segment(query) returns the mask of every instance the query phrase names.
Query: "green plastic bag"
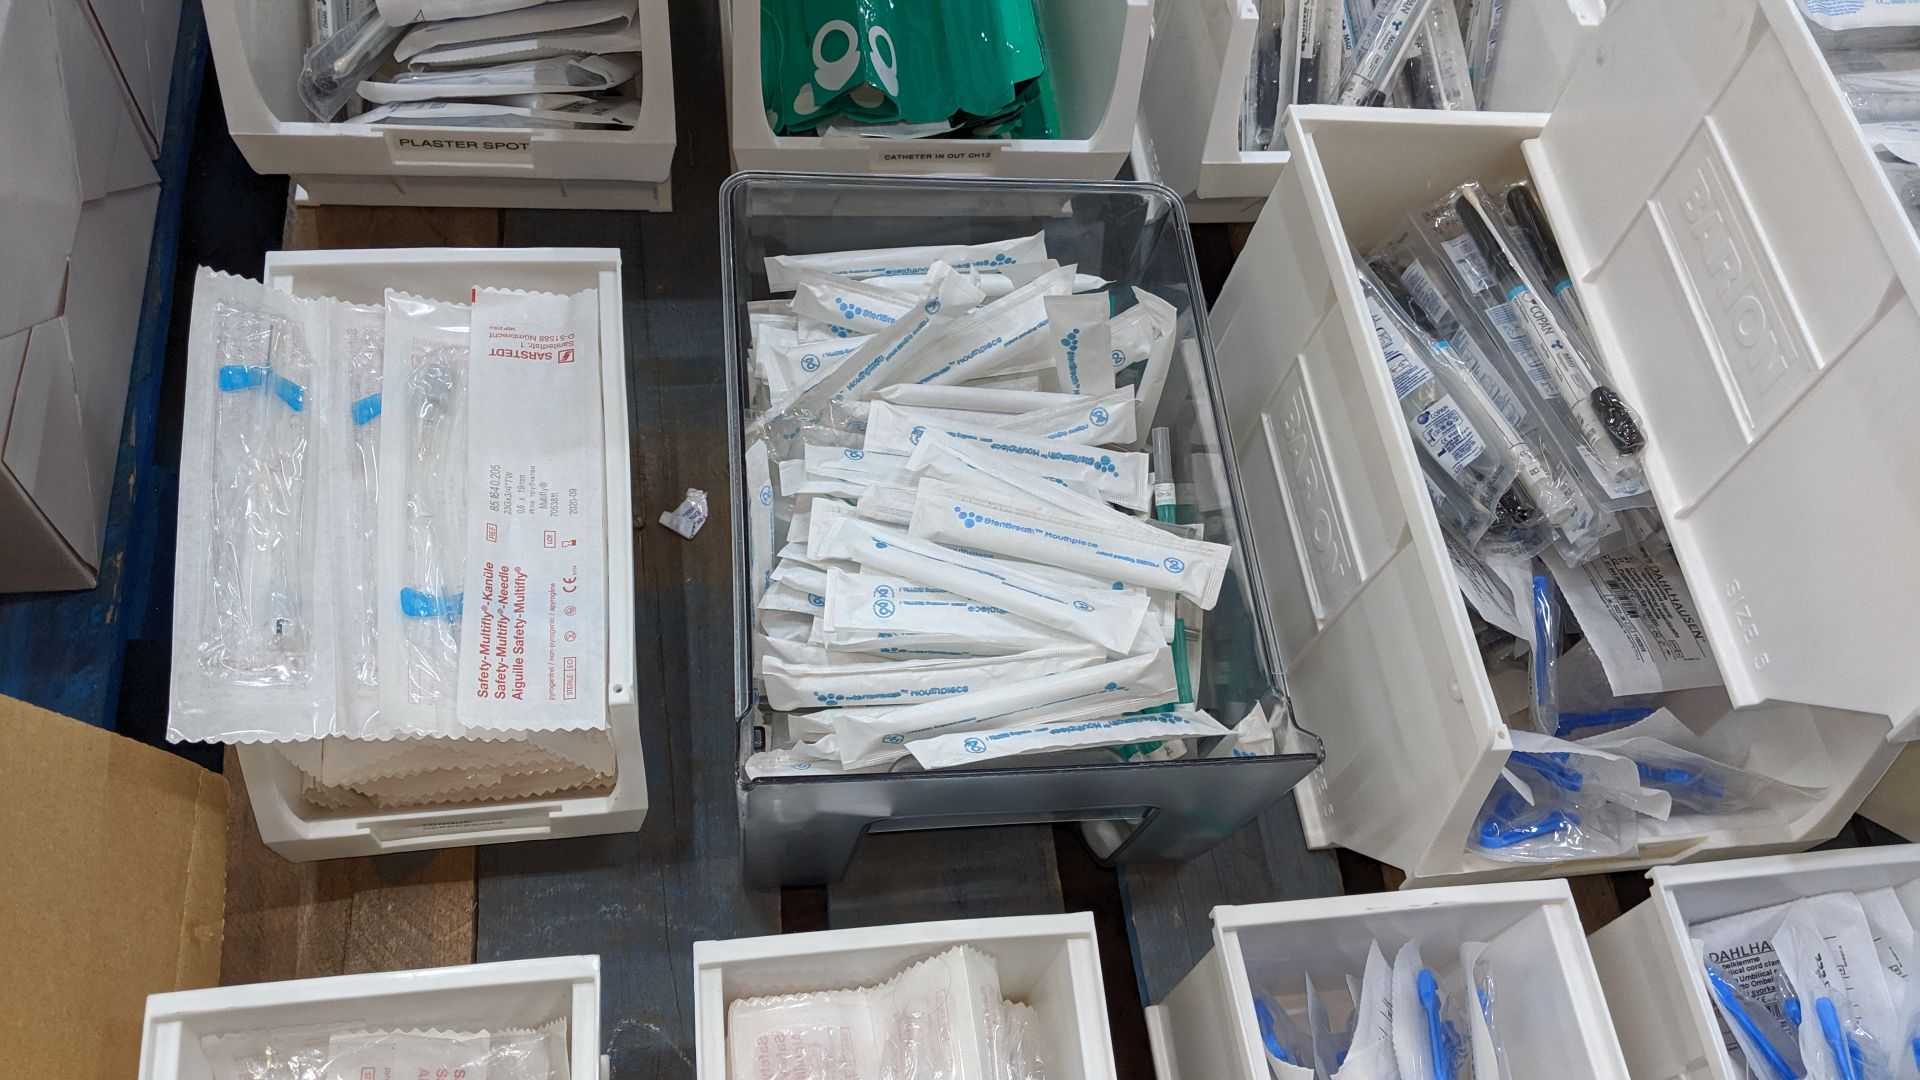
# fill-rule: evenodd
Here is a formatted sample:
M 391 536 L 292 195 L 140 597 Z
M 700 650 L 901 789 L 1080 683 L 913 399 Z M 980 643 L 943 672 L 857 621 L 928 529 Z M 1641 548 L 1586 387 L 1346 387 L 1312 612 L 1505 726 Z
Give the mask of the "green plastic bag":
M 1038 24 L 1029 0 L 762 0 L 762 78 L 768 114 L 777 134 L 798 134 L 818 129 L 838 118 L 869 124 L 947 125 L 960 130 L 984 124 L 999 133 L 1047 137 L 1056 126 Z

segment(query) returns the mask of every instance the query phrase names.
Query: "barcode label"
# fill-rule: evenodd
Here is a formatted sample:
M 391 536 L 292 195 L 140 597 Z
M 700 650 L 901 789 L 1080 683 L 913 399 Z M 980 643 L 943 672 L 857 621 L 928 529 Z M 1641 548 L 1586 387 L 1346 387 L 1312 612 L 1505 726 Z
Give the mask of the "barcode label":
M 1542 398 L 1549 399 L 1558 398 L 1559 392 L 1546 366 L 1546 361 L 1534 344 L 1512 303 L 1503 303 L 1486 308 L 1485 314 L 1512 354 L 1521 364 L 1528 379 Z
M 1447 240 L 1442 243 L 1460 280 L 1470 293 L 1478 293 L 1488 290 L 1493 284 L 1492 274 L 1484 256 L 1470 236 L 1464 235 Z

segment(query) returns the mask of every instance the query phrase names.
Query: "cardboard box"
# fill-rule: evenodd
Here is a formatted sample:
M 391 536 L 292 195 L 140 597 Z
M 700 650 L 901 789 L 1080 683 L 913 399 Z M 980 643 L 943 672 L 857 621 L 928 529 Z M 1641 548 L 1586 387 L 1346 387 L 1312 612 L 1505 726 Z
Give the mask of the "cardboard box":
M 0 823 L 6 826 L 9 856 L 6 885 L 0 891 L 0 1020 L 0 1077 L 131 1077 L 138 1066 L 145 997 L 151 993 L 215 985 L 218 980 L 224 897 L 226 785 L 220 776 L 159 750 L 6 697 L 0 697 Z
M 26 176 L 40 190 L 65 192 L 59 203 L 11 201 L 7 173 L 23 155 L 0 156 L 0 228 L 13 229 L 13 214 L 39 211 L 21 230 L 28 243 L 10 245 L 0 257 L 0 327 L 14 308 L 27 324 L 0 343 L 0 591 L 88 588 L 97 580 L 142 303 L 159 188 L 140 123 L 114 72 L 114 60 L 81 0 L 0 0 L 0 96 L 12 86 L 6 65 L 13 56 L 47 70 L 32 96 L 35 125 L 53 116 L 59 129 L 45 139 L 65 151 L 65 171 L 50 166 Z M 11 112 L 26 91 L 0 102 L 0 153 L 20 139 L 40 139 Z

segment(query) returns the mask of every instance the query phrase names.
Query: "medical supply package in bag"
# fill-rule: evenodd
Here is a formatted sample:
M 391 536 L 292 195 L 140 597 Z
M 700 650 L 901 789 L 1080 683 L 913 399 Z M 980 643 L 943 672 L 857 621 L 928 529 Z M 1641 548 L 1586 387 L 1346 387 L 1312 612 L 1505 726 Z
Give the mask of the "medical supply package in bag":
M 1411 233 L 1374 250 L 1367 262 L 1380 286 L 1397 300 L 1401 312 L 1433 341 L 1447 343 L 1438 356 L 1469 376 L 1474 394 L 1491 417 L 1503 441 L 1509 443 L 1518 468 L 1515 485 L 1498 500 L 1494 537 L 1482 546 L 1480 537 L 1469 538 L 1482 555 L 1528 560 L 1548 541 L 1578 556 L 1597 549 L 1608 534 L 1618 530 L 1612 514 L 1602 507 L 1607 498 L 1586 475 L 1572 430 L 1557 415 L 1536 405 L 1517 385 L 1526 382 L 1521 368 L 1508 354 L 1506 341 L 1492 333 L 1443 267 L 1451 260 L 1442 249 L 1428 249 Z
M 188 384 L 207 383 L 207 396 L 190 395 L 183 438 L 181 536 L 176 557 L 176 638 L 169 735 L 173 741 L 270 742 L 300 772 L 306 801 L 335 809 L 469 802 L 607 787 L 616 766 L 604 714 L 606 618 L 581 594 L 569 606 L 597 621 L 575 631 L 573 677 L 579 700 L 597 702 L 572 721 L 543 704 L 536 717 L 493 718 L 455 693 L 467 594 L 468 421 L 472 311 L 467 307 L 393 293 L 378 307 L 303 298 L 208 270 L 197 279 Z M 578 594 L 605 592 L 597 330 L 599 309 L 590 296 L 572 317 L 589 325 L 575 349 L 592 385 L 560 406 L 564 423 L 536 408 L 543 396 L 524 387 L 509 387 L 507 415 L 562 442 L 567 458 L 584 458 L 586 479 L 569 498 L 585 508 L 577 544 L 593 556 L 562 555 Z M 474 485 L 511 464 L 493 457 L 520 444 L 497 437 L 483 449 Z M 494 431 L 500 411 L 483 365 L 480 385 L 483 425 Z M 562 655 L 551 678 L 528 683 L 531 694 L 550 684 L 564 695 L 569 670 Z M 495 521 L 495 538 L 511 541 L 514 530 Z M 581 730 L 539 732 L 567 723 Z
M 1249 726 L 1240 739 L 1212 716 L 1194 685 L 1202 614 L 1218 602 L 1233 554 L 1230 545 L 1196 539 L 1182 518 L 1171 452 L 1143 453 L 1178 332 L 1174 307 L 1144 291 L 1116 316 L 1102 278 L 1048 259 L 1042 235 L 978 244 L 770 256 L 766 269 L 773 289 L 794 299 L 755 304 L 748 417 L 748 553 L 756 631 L 750 639 L 764 748 L 745 763 L 749 777 L 911 769 L 1150 761 L 1226 745 L 1228 754 L 1274 754 L 1274 723 Z M 862 333 L 863 345 L 821 364 L 799 393 L 777 353 L 793 331 L 785 318 Z M 979 287 L 994 273 L 1008 277 L 1008 292 Z
M 1494 861 L 1529 863 L 1631 855 L 1638 849 L 1641 815 L 1663 820 L 1670 814 L 1671 798 L 1667 793 L 1643 788 L 1635 763 L 1618 755 L 1522 730 L 1510 731 L 1515 748 L 1475 822 L 1468 850 Z
M 890 138 L 943 137 L 1058 138 L 1059 124 L 1049 64 L 1032 0 L 963 0 L 935 5 L 899 5 L 863 0 L 763 0 L 761 12 L 762 94 L 775 135 L 843 134 Z
M 1488 192 L 1478 182 L 1468 182 L 1415 220 L 1418 232 L 1447 257 L 1446 263 L 1462 293 L 1499 331 L 1499 335 L 1517 359 L 1537 409 L 1550 409 L 1563 416 L 1580 438 L 1576 450 L 1594 480 L 1614 500 L 1608 508 L 1648 504 L 1647 490 L 1638 455 L 1646 440 L 1638 418 L 1613 387 L 1597 353 L 1551 295 L 1551 286 L 1517 253 L 1523 249 Z
M 913 964 L 878 985 L 735 999 L 728 1006 L 726 1020 L 727 1057 L 733 1077 L 778 1077 L 784 1080 L 918 1080 L 935 1077 L 957 1080 L 1044 1080 L 1048 1075 L 1038 1017 L 1030 1006 L 1004 999 L 996 960 L 970 946 L 957 946 Z
M 1451 954 L 1441 963 L 1428 963 L 1423 956 L 1423 941 L 1414 938 L 1401 944 L 1390 963 L 1377 940 L 1370 945 L 1362 970 L 1328 981 L 1323 970 L 1295 972 L 1268 956 L 1259 964 L 1251 994 L 1259 1044 L 1272 1080 L 1513 1080 L 1499 1036 L 1500 997 L 1494 992 L 1500 973 L 1487 943 L 1467 942 L 1459 946 L 1457 966 Z
M 1447 0 L 1437 0 L 1430 7 L 1415 36 L 1412 49 L 1402 65 L 1396 89 L 1412 108 L 1473 112 L 1477 107 L 1463 32 L 1456 7 Z
M 558 129 L 631 127 L 639 115 L 639 102 L 625 99 L 593 98 L 574 95 L 538 95 L 560 99 L 555 105 L 542 107 L 450 100 L 401 102 L 370 109 L 345 121 L 354 124 L 405 124 L 429 126 Z
M 365 1080 L 377 1077 L 483 1077 L 487 1080 L 570 1080 L 567 1022 L 561 1017 L 537 1028 L 452 1026 L 421 1029 L 390 1029 L 379 1026 L 377 1016 L 369 1016 L 363 1024 L 320 1025 L 204 1036 L 199 1048 L 210 1068 L 210 1080 Z
M 332 349 L 330 309 L 240 278 L 202 269 L 195 279 L 182 442 L 169 724 L 169 740 L 277 741 L 319 737 L 332 729 L 337 688 L 333 591 L 330 581 L 323 481 L 315 459 L 324 424 L 315 418 L 330 403 L 322 358 Z
M 401 72 L 384 81 L 362 80 L 355 91 L 364 100 L 377 104 L 446 99 L 493 98 L 546 93 L 588 93 L 611 89 L 635 77 L 641 61 L 636 53 L 604 55 L 573 54 L 465 68 Z

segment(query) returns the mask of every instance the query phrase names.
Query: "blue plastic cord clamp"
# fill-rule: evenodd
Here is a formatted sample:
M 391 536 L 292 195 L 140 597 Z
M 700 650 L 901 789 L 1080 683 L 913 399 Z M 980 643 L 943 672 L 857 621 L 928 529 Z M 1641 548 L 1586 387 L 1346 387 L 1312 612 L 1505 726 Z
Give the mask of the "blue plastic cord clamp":
M 1736 993 L 1713 965 L 1707 964 L 1705 970 L 1711 988 L 1726 1013 L 1756 1047 L 1777 1080 L 1799 1080 L 1784 1057 L 1740 1002 Z

